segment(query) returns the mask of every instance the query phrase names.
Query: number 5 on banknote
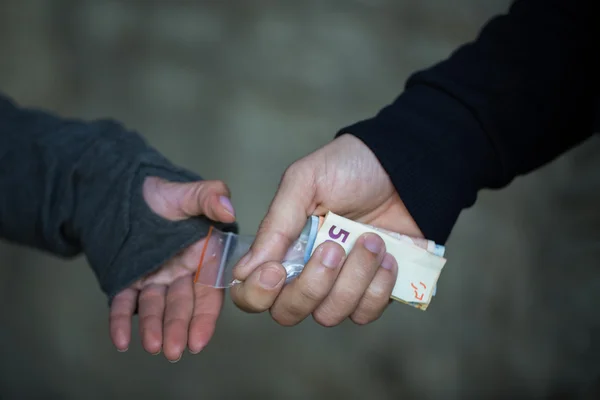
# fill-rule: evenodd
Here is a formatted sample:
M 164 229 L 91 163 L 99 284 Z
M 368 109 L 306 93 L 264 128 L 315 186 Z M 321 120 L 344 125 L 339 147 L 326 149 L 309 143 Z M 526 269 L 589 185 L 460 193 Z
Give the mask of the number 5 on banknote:
M 333 239 L 333 240 L 337 240 L 341 237 L 343 237 L 341 241 L 342 243 L 346 243 L 346 240 L 347 242 L 349 236 L 349 232 L 343 229 L 339 228 L 335 225 L 332 225 L 330 229 L 329 230 L 329 237 Z M 339 231 L 338 233 L 334 233 L 337 228 Z

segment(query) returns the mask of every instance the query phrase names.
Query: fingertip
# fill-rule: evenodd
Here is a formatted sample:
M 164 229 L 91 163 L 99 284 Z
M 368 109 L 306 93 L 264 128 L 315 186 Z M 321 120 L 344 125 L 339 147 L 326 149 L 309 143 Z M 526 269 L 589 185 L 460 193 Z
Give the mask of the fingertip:
M 250 266 L 249 262 L 252 257 L 252 249 L 237 262 L 233 269 L 233 278 L 239 281 L 243 281 L 247 279 L 252 270 L 251 266 Z
M 118 329 L 112 333 L 112 340 L 113 344 L 119 352 L 127 352 L 130 341 L 130 336 L 126 333 L 124 329 Z
M 227 196 L 219 196 L 218 200 L 220 204 L 227 213 L 235 217 L 235 211 L 231 201 Z
M 193 319 L 190 325 L 188 337 L 188 349 L 191 354 L 197 354 L 201 352 L 206 346 L 208 341 L 212 335 L 214 331 L 214 324 L 212 327 L 207 325 L 206 327 L 201 319 Z
M 329 240 L 327 240 L 316 248 L 314 255 L 318 255 L 320 263 L 325 266 L 329 268 L 335 269 L 341 267 L 346 257 L 346 253 L 343 247 L 339 243 Z
M 233 300 L 237 307 L 247 312 L 257 313 L 265 311 L 271 307 L 279 294 L 285 282 L 286 272 L 283 266 L 275 262 L 269 262 L 259 267 L 250 274 L 246 280 L 232 287 L 230 291 Z
M 181 358 L 182 357 L 184 348 L 182 346 L 179 350 L 173 351 L 172 349 L 168 351 L 166 350 L 164 351 L 164 355 L 167 360 L 172 363 L 174 363 L 178 362 Z
M 232 223 L 236 221 L 235 211 L 231 202 L 227 197 L 223 196 L 216 195 L 211 198 L 210 204 L 210 208 L 206 213 L 209 218 L 216 221 L 227 223 Z
M 184 351 L 187 344 L 187 332 L 173 332 L 173 329 L 166 337 L 165 343 L 163 345 L 163 351 L 165 358 L 172 362 L 178 361 L 181 357 Z
M 183 351 L 176 359 L 172 359 L 168 358 L 166 359 L 171 363 L 176 363 L 180 361 L 183 355 Z
M 146 351 L 152 355 L 157 355 L 161 353 L 162 347 L 162 338 L 157 335 L 151 334 L 144 334 L 142 339 L 143 347 Z
M 396 260 L 393 255 L 389 254 L 391 253 L 386 253 L 382 261 L 381 266 L 385 269 L 395 274 L 397 273 L 398 268 Z
M 229 289 L 229 293 L 232 300 L 234 304 L 235 305 L 243 311 L 250 312 L 250 311 L 245 309 L 244 306 L 243 299 L 244 287 L 245 283 L 244 281 L 240 281 L 240 282 L 234 285 Z
M 385 243 L 381 237 L 377 234 L 368 232 L 360 236 L 359 240 L 364 247 L 370 252 L 378 257 L 382 260 L 385 254 L 386 247 Z
M 188 345 L 188 350 L 190 353 L 191 354 L 195 355 L 200 353 L 206 346 L 203 342 L 194 342 L 190 341 L 190 342 Z

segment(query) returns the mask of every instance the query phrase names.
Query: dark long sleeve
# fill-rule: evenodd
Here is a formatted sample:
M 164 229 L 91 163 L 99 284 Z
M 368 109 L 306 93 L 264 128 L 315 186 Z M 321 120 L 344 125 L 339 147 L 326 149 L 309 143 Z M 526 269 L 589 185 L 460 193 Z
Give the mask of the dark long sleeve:
M 153 213 L 143 200 L 142 185 L 146 176 L 156 176 L 178 182 L 201 180 L 200 176 L 175 166 L 153 149 L 137 134 L 110 120 L 101 120 L 89 122 L 62 118 L 40 110 L 21 108 L 8 99 L 0 96 L 0 237 L 9 241 L 36 248 L 64 257 L 72 257 L 84 253 L 99 281 L 102 289 L 110 298 L 137 279 L 159 267 L 178 252 L 206 235 L 210 221 L 201 217 L 178 222 L 167 221 Z M 235 230 L 235 225 L 220 227 Z
M 530 172 L 546 164 L 598 131 L 600 104 L 599 25 L 597 21 L 599 4 L 596 0 L 521 0 L 514 3 L 507 14 L 496 17 L 487 23 L 474 41 L 459 48 L 445 60 L 410 77 L 402 94 L 374 117 L 341 129 L 338 134 L 349 133 L 358 137 L 374 152 L 389 175 L 411 214 L 426 236 L 441 243 L 446 241 L 461 211 L 473 205 L 479 190 L 504 188 L 516 177 Z

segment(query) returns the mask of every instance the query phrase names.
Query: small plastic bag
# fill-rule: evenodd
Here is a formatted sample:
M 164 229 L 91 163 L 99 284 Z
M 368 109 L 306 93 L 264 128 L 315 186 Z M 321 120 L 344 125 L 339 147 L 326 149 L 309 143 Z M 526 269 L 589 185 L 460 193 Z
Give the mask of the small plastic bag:
M 223 232 L 211 226 L 205 240 L 194 282 L 217 288 L 227 288 L 237 283 L 233 277 L 233 269 L 238 262 L 249 250 L 255 238 L 253 235 L 238 235 L 234 233 Z M 288 250 L 282 262 L 287 273 L 286 284 L 300 274 L 311 255 L 319 226 L 319 217 L 311 216 L 307 221 L 299 237 Z

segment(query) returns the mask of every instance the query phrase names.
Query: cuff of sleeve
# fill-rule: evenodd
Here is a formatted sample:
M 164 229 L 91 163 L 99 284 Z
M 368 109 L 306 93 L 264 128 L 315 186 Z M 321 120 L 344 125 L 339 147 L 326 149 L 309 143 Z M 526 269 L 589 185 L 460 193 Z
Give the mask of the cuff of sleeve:
M 145 177 L 153 176 L 176 182 L 189 182 L 203 179 L 188 171 L 167 164 L 142 164 L 132 181 L 129 223 L 129 232 L 118 253 L 102 278 L 101 284 L 111 303 L 115 295 L 142 277 L 158 269 L 180 252 L 206 236 L 211 225 L 222 231 L 238 233 L 237 224 L 224 224 L 215 222 L 203 216 L 195 217 L 180 221 L 170 221 L 159 216 L 152 211 L 143 198 L 142 189 Z
M 143 197 L 143 184 L 147 176 L 156 176 L 170 181 L 187 182 L 202 180 L 200 176 L 174 165 L 144 141 L 139 135 L 110 125 L 110 129 L 106 129 L 102 138 L 88 153 L 78 172 L 85 178 L 78 193 L 78 212 L 77 225 L 86 257 L 110 303 L 114 296 L 140 278 L 156 270 L 184 249 L 206 236 L 211 225 L 223 231 L 237 232 L 237 224 L 221 224 L 202 216 L 179 221 L 170 221 L 155 214 L 146 203 Z
M 477 120 L 460 102 L 442 91 L 426 85 L 413 85 L 393 103 L 385 108 L 374 117 L 341 129 L 336 135 L 351 134 L 363 141 L 374 153 L 388 174 L 405 205 L 424 235 L 429 239 L 441 244 L 446 242 L 461 211 L 473 205 L 479 189 L 495 182 L 499 166 L 495 152 Z

